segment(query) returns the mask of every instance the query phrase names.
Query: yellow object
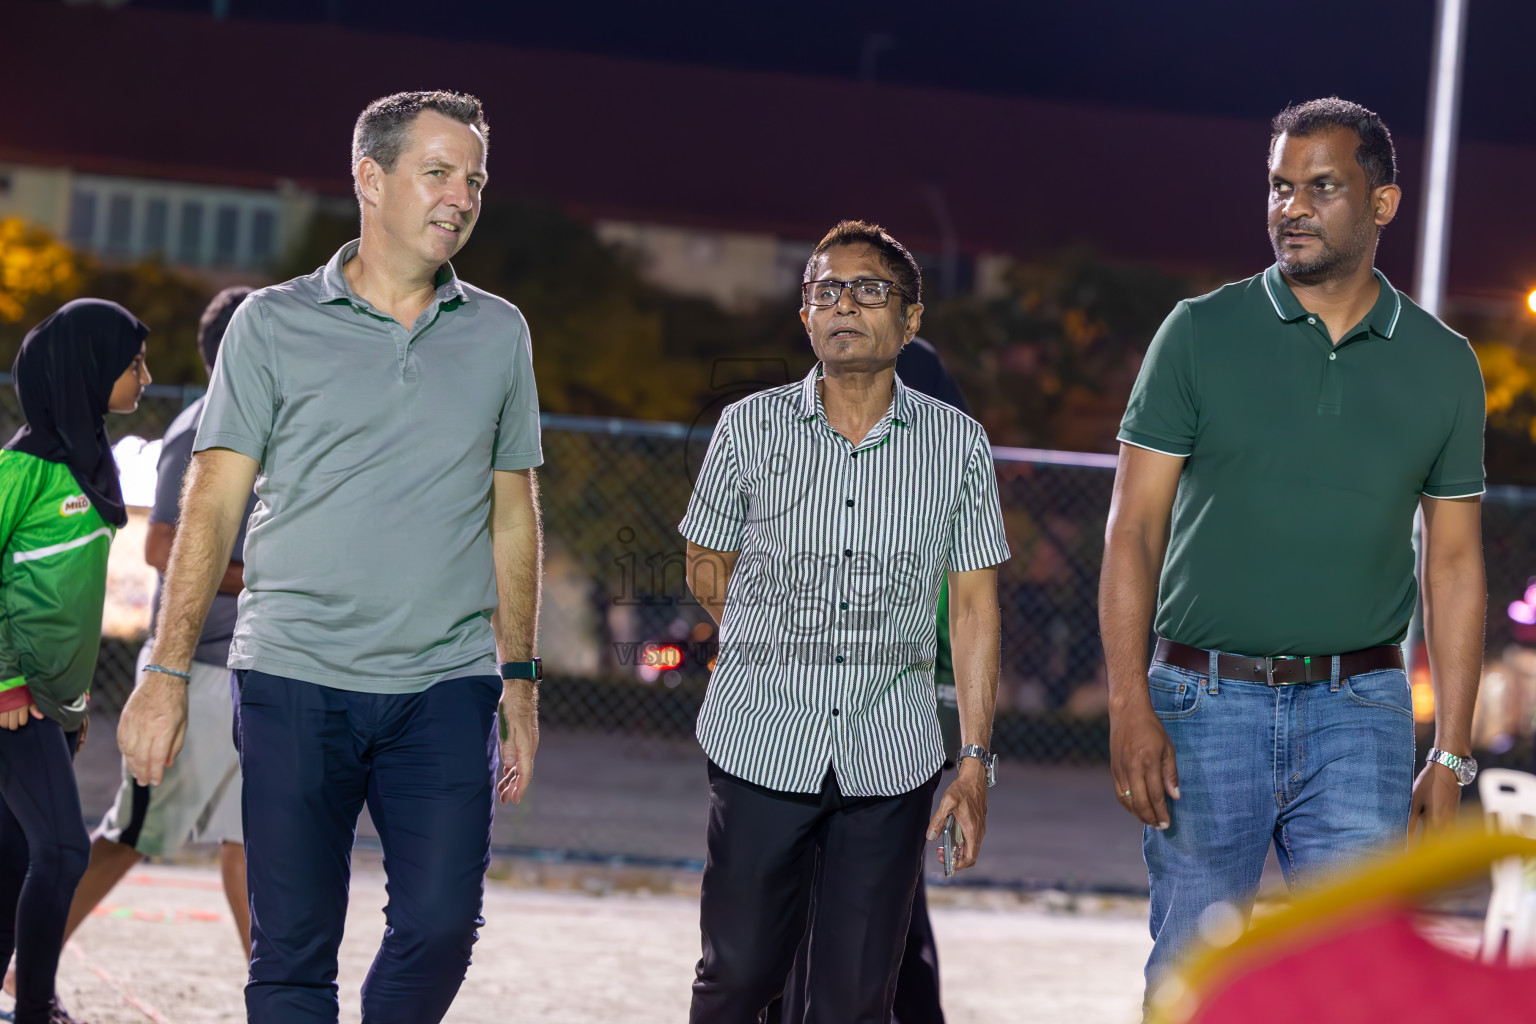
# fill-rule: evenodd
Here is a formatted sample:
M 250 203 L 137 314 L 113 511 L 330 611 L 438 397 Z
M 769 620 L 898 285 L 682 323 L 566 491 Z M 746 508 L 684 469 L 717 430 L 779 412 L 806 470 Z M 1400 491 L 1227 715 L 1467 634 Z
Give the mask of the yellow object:
M 1487 870 L 1494 862 L 1510 856 L 1536 857 L 1536 839 L 1485 831 L 1481 822 L 1449 830 L 1417 843 L 1404 852 L 1386 855 L 1342 871 L 1320 887 L 1298 896 L 1289 907 L 1254 922 L 1245 933 L 1229 946 L 1197 952 L 1154 994 L 1151 1024 L 1179 1024 L 1197 1012 L 1201 997 L 1215 993 L 1243 965 L 1295 938 L 1300 930 L 1328 931 L 1330 926 L 1383 907 L 1404 903 Z
M 1435 696 L 1432 683 L 1427 680 L 1416 680 L 1411 687 L 1411 692 L 1414 721 L 1420 725 L 1433 723 L 1435 719 Z M 1423 674 L 1428 675 L 1427 671 Z
M 1536 290 L 1533 290 L 1528 296 L 1528 305 L 1532 312 L 1536 312 Z

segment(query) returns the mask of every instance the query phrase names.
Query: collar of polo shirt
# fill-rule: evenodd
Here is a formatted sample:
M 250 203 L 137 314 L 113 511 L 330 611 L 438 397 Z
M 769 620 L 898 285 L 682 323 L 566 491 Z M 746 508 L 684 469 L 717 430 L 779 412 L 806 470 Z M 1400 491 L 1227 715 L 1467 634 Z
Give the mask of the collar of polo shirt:
M 1382 337 L 1390 340 L 1397 325 L 1402 306 L 1401 296 L 1379 269 L 1372 269 L 1381 286 L 1377 301 L 1361 324 Z M 1312 315 L 1299 301 L 1279 270 L 1277 263 L 1267 269 L 1262 276 L 1263 285 L 1276 314 L 1287 323 L 1295 322 Z
M 825 419 L 823 404 L 816 382 L 824 376 L 824 366 L 819 360 L 801 383 L 798 405 L 800 419 L 804 422 L 820 417 Z M 888 412 L 894 424 L 904 427 L 911 427 L 917 404 L 911 400 L 908 389 L 898 375 L 893 375 L 894 385 L 893 400 Z
M 355 257 L 360 247 L 360 240 L 354 240 L 338 250 L 324 268 L 316 301 L 322 304 L 344 301 L 361 308 L 371 310 L 372 306 L 354 292 L 347 280 L 343 269 L 345 264 Z M 450 261 L 445 263 L 437 271 L 435 302 L 440 305 L 449 302 L 468 302 L 468 297 Z

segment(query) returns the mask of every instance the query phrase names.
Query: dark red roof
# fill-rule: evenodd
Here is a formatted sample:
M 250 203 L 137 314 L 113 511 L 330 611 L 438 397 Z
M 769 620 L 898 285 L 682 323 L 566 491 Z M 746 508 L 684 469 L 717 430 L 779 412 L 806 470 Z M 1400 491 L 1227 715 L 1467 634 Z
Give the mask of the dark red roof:
M 938 251 L 947 219 L 962 250 L 1033 254 L 1084 241 L 1109 258 L 1253 272 L 1271 259 L 1262 227 L 1267 126 L 1261 122 L 1144 112 L 820 78 L 682 66 L 306 25 L 214 20 L 205 15 L 0 0 L 0 158 L 64 164 L 84 170 L 268 187 L 281 178 L 337 195 L 347 194 L 350 132 L 357 111 L 379 94 L 410 88 L 455 88 L 482 96 L 492 125 L 491 190 L 538 194 L 586 216 L 770 232 L 809 241 L 846 215 L 878 219 L 915 248 Z M 1536 150 L 1469 142 L 1461 148 L 1451 276 L 1453 290 L 1496 291 L 1536 287 L 1536 225 L 1525 192 L 1536 176 Z M 1403 215 L 1382 244 L 1382 266 L 1397 283 L 1410 289 L 1421 158 L 1417 140 L 1402 139 L 1398 148 L 1406 194 Z M 877 104 L 886 120 L 880 129 L 860 128 L 846 112 L 861 104 Z M 812 121 L 813 106 L 840 111 L 828 125 Z

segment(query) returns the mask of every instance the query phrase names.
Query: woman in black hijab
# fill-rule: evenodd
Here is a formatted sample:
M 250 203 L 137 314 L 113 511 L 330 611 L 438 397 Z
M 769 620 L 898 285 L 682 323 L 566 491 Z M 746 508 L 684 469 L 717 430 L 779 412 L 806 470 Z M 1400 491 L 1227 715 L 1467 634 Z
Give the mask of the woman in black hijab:
M 142 369 L 145 376 L 138 392 L 150 380 L 141 360 L 148 329 L 123 307 L 113 302 L 89 298 L 70 301 L 28 333 L 13 365 L 13 381 L 27 421 L 4 447 L 68 466 L 83 491 L 106 520 L 117 528 L 126 524 L 127 519 L 103 415 L 126 410 L 113 407 L 114 387 L 129 368 Z
M 99 648 L 108 551 L 113 533 L 128 521 L 105 423 L 107 412 L 132 412 L 150 378 L 144 360 L 145 327 L 121 306 L 100 300 L 83 299 L 68 303 L 27 334 L 14 365 L 14 384 L 27 422 L 0 451 L 0 622 L 0 798 L 0 965 L 16 953 L 16 1021 L 22 1024 L 67 1024 L 72 1020 L 58 1005 L 53 988 L 69 905 L 90 853 L 71 760 L 86 729 L 89 688 Z

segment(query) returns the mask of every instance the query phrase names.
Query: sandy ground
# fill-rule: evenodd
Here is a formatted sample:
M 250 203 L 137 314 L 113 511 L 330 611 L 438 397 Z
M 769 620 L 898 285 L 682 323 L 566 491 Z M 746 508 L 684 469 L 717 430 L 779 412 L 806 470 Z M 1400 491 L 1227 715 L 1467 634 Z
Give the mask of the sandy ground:
M 686 892 L 664 895 L 593 893 L 526 887 L 503 881 L 491 883 L 474 964 L 447 1020 L 459 1024 L 536 1020 L 548 1024 L 680 1022 L 686 1019 L 689 983 L 698 953 L 697 904 Z M 946 1013 L 955 1024 L 987 1020 L 1100 1024 L 1127 1024 L 1137 1018 L 1141 965 L 1148 950 L 1144 902 L 1088 900 L 1088 906 L 1021 901 L 1005 893 L 935 893 L 933 917 L 941 954 Z M 60 995 L 76 1017 L 92 1024 L 220 1024 L 244 1020 L 241 987 L 244 969 L 215 871 L 201 867 L 149 866 L 135 870 L 76 935 L 61 964 Z M 358 864 L 340 971 L 342 1022 L 359 1021 L 358 990 L 381 935 L 385 880 L 375 865 Z

